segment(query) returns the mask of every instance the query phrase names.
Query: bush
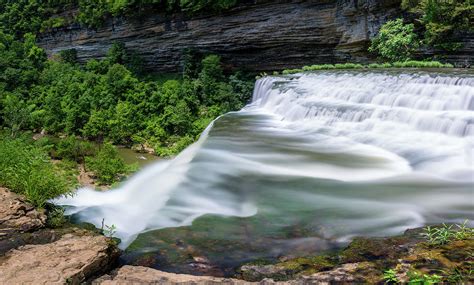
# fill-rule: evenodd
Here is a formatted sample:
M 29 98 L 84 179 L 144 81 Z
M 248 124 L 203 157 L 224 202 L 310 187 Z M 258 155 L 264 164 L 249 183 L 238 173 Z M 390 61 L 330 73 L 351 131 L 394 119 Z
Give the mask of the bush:
M 63 159 L 68 159 L 80 163 L 84 162 L 86 156 L 93 156 L 95 153 L 95 147 L 93 143 L 85 141 L 82 141 L 72 136 L 65 138 L 60 140 L 55 146 L 52 152 L 52 156 L 56 158 Z
M 86 165 L 89 170 L 93 171 L 100 183 L 105 184 L 111 184 L 115 182 L 119 181 L 127 174 L 131 171 L 131 168 L 125 164 L 124 160 L 119 156 L 117 149 L 113 145 L 109 143 L 103 144 L 95 157 L 86 157 Z
M 65 213 L 65 209 L 59 206 L 52 204 L 49 203 L 45 205 L 45 207 L 47 211 L 47 218 L 46 223 L 48 227 L 54 228 L 58 228 L 62 226 L 69 221 L 68 220 L 65 216 L 64 213 Z
M 383 58 L 394 61 L 402 61 L 409 60 L 414 52 L 419 47 L 419 43 L 417 36 L 414 32 L 414 24 L 404 24 L 401 18 L 398 19 L 393 21 L 389 21 L 383 25 L 375 38 L 373 38 L 369 51 L 376 53 Z
M 68 50 L 63 50 L 59 52 L 59 55 L 62 61 L 67 62 L 65 63 L 76 64 L 77 62 L 77 50 L 75 49 L 66 49 Z
M 0 137 L 0 185 L 8 188 L 17 193 L 25 195 L 28 201 L 38 207 L 43 207 L 46 201 L 61 195 L 65 195 L 70 193 L 70 189 L 66 179 L 63 174 L 56 170 L 50 161 L 46 151 L 40 148 L 19 139 L 12 139 L 4 137 Z

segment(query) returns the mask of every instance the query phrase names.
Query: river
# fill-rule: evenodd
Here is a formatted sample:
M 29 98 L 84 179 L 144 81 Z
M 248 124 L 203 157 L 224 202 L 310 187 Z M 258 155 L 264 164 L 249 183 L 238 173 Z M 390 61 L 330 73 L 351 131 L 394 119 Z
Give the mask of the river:
M 117 236 L 122 239 L 125 263 L 144 264 L 171 271 L 197 273 L 196 260 L 203 259 L 213 266 L 202 271 L 215 271 L 217 275 L 231 275 L 235 267 L 244 262 L 321 253 L 342 246 L 355 236 L 382 236 L 398 234 L 409 228 L 444 222 L 460 222 L 474 217 L 474 78 L 471 74 L 443 74 L 435 72 L 397 71 L 364 72 L 332 71 L 262 78 L 256 82 L 252 103 L 240 111 L 226 114 L 215 120 L 202 135 L 200 140 L 172 160 L 161 160 L 148 166 L 132 177 L 118 189 L 107 192 L 96 192 L 91 189 L 82 189 L 73 197 L 57 199 L 57 203 L 68 207 L 67 213 L 100 227 L 102 220 L 117 227 Z

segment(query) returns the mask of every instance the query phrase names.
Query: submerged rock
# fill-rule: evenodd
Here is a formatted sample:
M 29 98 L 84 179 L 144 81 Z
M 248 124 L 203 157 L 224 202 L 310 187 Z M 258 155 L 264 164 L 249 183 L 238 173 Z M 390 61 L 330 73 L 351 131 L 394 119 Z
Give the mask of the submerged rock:
M 384 283 L 383 275 L 386 270 L 392 269 L 400 282 L 405 283 L 410 282 L 410 276 L 438 275 L 445 283 L 474 282 L 472 271 L 474 244 L 474 237 L 471 235 L 461 240 L 453 238 L 447 243 L 443 245 L 436 245 L 430 244 L 422 237 L 423 228 L 408 230 L 402 235 L 384 238 L 356 238 L 345 248 L 336 253 L 325 255 L 292 259 L 272 264 L 250 264 L 240 267 L 240 278 L 249 281 L 259 281 L 265 278 L 271 278 L 277 281 L 282 280 L 288 280 L 289 284 L 346 284 L 358 283 L 369 284 Z
M 86 232 L 82 236 L 67 234 L 57 241 L 52 243 L 37 245 L 26 245 L 10 251 L 0 261 L 0 284 L 62 284 L 67 283 L 74 284 L 78 284 L 91 277 L 105 272 L 110 269 L 118 257 L 119 253 L 114 243 L 108 238 L 98 235 L 91 235 Z
M 23 197 L 8 190 L 0 187 L 0 239 L 3 237 L 16 232 L 29 232 L 40 228 L 44 226 L 46 221 L 46 215 L 42 212 L 34 208 L 31 204 L 27 203 Z

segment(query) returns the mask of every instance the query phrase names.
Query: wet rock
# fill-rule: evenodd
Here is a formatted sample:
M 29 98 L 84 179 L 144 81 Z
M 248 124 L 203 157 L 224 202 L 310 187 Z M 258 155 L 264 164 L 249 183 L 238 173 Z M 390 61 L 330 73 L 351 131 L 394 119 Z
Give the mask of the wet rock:
M 42 212 L 34 208 L 31 204 L 27 203 L 23 197 L 8 190 L 0 187 L 0 239 L 13 233 L 30 232 L 44 226 L 46 221 L 46 215 Z
M 330 257 L 320 256 L 316 256 L 314 257 L 304 257 L 287 260 L 276 264 L 255 264 L 245 265 L 240 268 L 241 277 L 245 280 L 250 281 L 259 281 L 263 279 L 268 278 L 278 281 L 284 281 L 292 279 L 302 275 L 309 275 L 321 271 L 332 269 L 335 265 L 334 261 L 332 261 Z
M 242 280 L 212 277 L 206 276 L 196 276 L 190 275 L 169 273 L 150 268 L 137 266 L 124 266 L 108 275 L 103 276 L 93 281 L 92 284 L 96 285 L 131 284 L 207 284 L 205 285 L 214 284 L 232 284 L 241 285 L 248 284 L 250 283 Z
M 241 274 L 243 279 L 249 281 L 259 281 L 265 278 L 275 278 L 279 280 L 284 279 L 289 279 L 287 278 L 293 274 L 289 270 L 284 267 L 277 264 L 278 265 L 245 265 L 240 268 Z
M 74 234 L 66 234 L 56 241 L 48 244 L 32 245 L 26 245 L 9 251 L 0 261 L 0 284 L 62 284 L 67 283 L 74 284 L 78 284 L 86 279 L 100 274 L 111 268 L 118 257 L 119 252 L 114 243 L 104 236 L 96 235 L 91 235 L 86 231 L 82 231 L 83 235 Z
M 420 229 L 407 230 L 403 235 L 384 238 L 356 238 L 345 248 L 329 255 L 291 259 L 273 264 L 264 263 L 243 265 L 240 269 L 242 279 L 250 281 L 259 281 L 265 278 L 271 278 L 277 281 L 286 279 L 288 284 L 346 284 L 359 283 L 370 284 L 383 283 L 383 272 L 389 269 L 393 269 L 399 281 L 404 284 L 409 281 L 409 273 L 421 276 L 437 274 L 442 276 L 442 280 L 448 283 L 474 282 L 472 271 L 474 244 L 474 236 L 470 235 L 461 240 L 453 238 L 445 245 L 430 245 L 421 234 L 424 230 Z
M 380 278 L 380 272 L 376 269 L 374 265 L 368 262 L 363 262 L 361 263 L 351 263 L 345 264 L 332 270 L 318 273 L 314 274 L 310 276 L 301 277 L 298 281 L 304 284 L 338 284 L 355 283 L 374 284 L 378 282 Z

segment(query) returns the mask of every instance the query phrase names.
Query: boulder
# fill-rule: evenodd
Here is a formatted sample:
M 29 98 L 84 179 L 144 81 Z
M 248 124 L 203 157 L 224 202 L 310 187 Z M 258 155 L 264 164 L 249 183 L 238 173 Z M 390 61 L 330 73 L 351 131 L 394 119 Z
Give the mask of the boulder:
M 88 231 L 83 231 L 83 235 L 66 234 L 56 241 L 48 244 L 32 245 L 26 245 L 9 251 L 0 261 L 0 284 L 78 284 L 88 279 L 88 278 L 102 274 L 111 268 L 116 262 L 119 252 L 114 243 L 110 239 L 100 235 L 91 235 Z
M 0 239 L 10 233 L 19 232 L 31 232 L 44 226 L 46 221 L 46 215 L 41 211 L 35 209 L 31 204 L 27 203 L 23 197 L 8 190 L 0 187 Z

